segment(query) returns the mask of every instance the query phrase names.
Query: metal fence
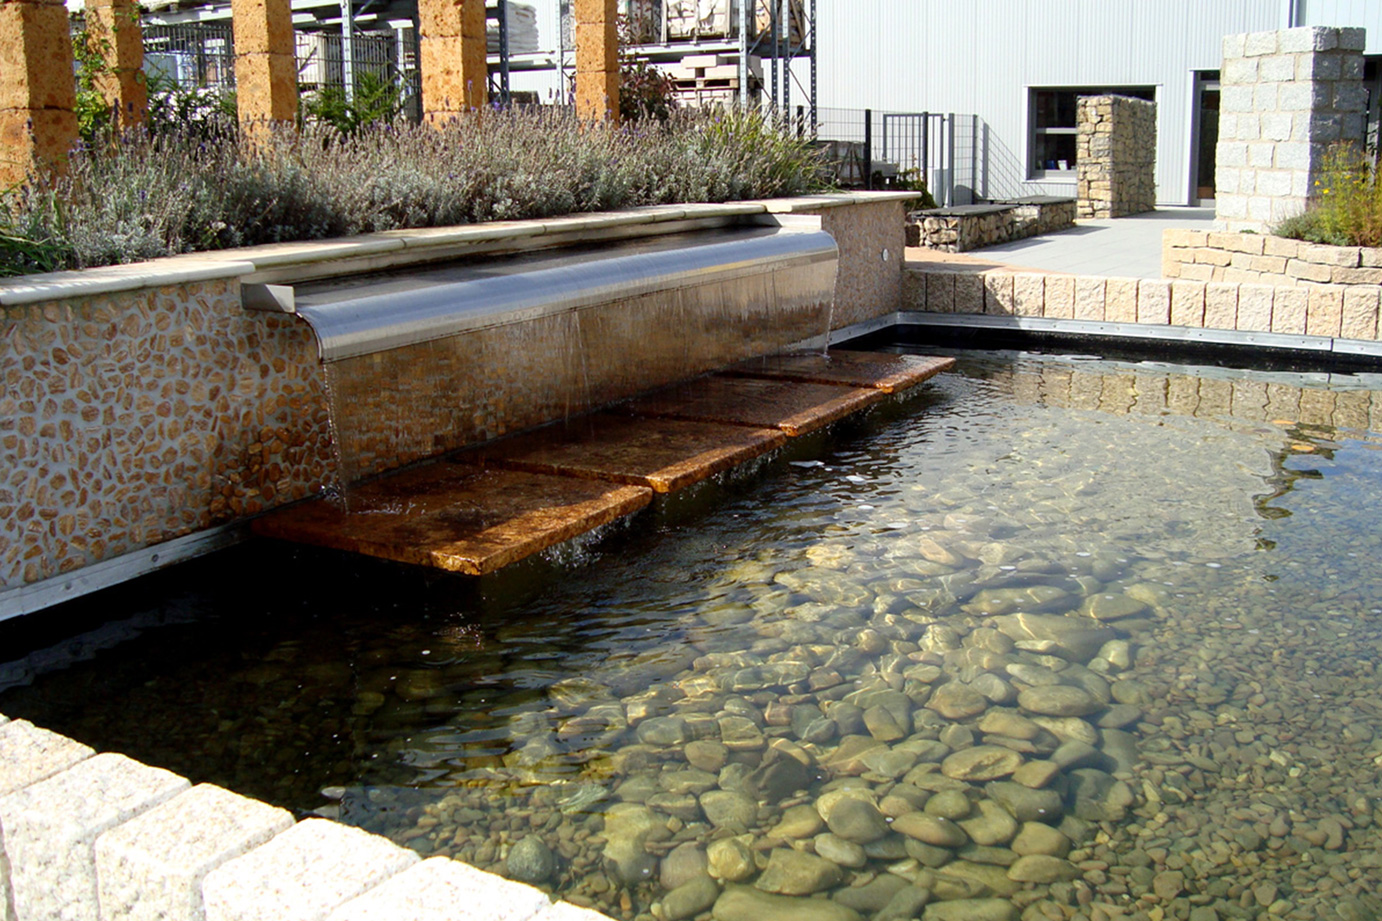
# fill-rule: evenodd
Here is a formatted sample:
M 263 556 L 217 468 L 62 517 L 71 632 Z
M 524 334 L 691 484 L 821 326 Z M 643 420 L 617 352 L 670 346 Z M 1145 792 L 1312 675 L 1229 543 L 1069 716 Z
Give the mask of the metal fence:
M 980 164 L 981 123 L 977 116 L 921 112 L 906 113 L 867 109 L 843 109 L 819 108 L 813 136 L 831 164 L 836 182 L 845 187 L 887 188 L 923 180 L 939 205 L 967 204 L 987 196 Z
M 145 71 L 163 86 L 174 85 L 183 89 L 209 89 L 226 92 L 234 89 L 234 45 L 231 23 L 214 21 L 171 24 L 144 24 Z M 349 44 L 353 84 L 358 86 L 364 73 L 393 82 L 402 88 L 405 113 L 416 120 L 421 117 L 417 33 L 412 28 L 385 32 L 355 32 Z M 341 32 L 298 32 L 295 37 L 299 88 L 306 92 L 345 87 L 347 70 Z

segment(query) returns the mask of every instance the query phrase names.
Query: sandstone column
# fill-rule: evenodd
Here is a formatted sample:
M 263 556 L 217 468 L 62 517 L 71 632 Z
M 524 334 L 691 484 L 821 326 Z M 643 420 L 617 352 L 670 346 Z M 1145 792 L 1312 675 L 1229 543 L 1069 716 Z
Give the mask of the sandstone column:
M 289 0 L 231 0 L 238 119 L 242 125 L 252 130 L 262 130 L 272 122 L 292 122 L 296 116 L 298 104 L 295 46 Z
M 618 55 L 617 0 L 575 0 L 576 88 L 576 108 L 578 116 L 584 119 L 605 119 L 618 120 L 620 79 Z
M 424 117 L 430 121 L 444 120 L 455 115 L 486 107 L 488 94 L 488 78 L 485 0 L 418 0 L 420 47 L 421 88 Z
M 62 0 L 5 0 L 0 3 L 0 190 L 19 183 L 37 166 L 48 165 L 61 168 L 78 131 L 75 113 L 75 91 L 68 14 Z
M 1305 27 L 1286 30 L 1226 36 L 1223 40 L 1219 141 L 1216 150 L 1216 220 L 1224 230 L 1261 232 L 1304 210 L 1329 145 L 1345 140 L 1363 144 L 1367 93 L 1363 84 L 1365 32 L 1360 28 Z
M 138 7 L 132 0 L 86 0 L 88 42 L 98 43 L 98 48 L 110 69 L 97 77 L 97 85 L 113 112 L 115 126 L 122 128 L 144 124 L 147 119 L 147 94 L 143 69 L 143 46 Z

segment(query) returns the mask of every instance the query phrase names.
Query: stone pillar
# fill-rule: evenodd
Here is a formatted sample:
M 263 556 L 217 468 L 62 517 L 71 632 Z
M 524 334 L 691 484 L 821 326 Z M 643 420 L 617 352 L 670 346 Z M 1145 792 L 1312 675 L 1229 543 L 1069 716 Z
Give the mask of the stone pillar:
M 1077 218 L 1113 218 L 1155 210 L 1156 103 L 1145 100 L 1115 95 L 1078 97 L 1077 121 Z
M 420 39 L 421 92 L 424 116 L 430 121 L 438 121 L 487 106 L 488 79 L 485 0 L 418 0 Z
M 266 128 L 271 122 L 292 122 L 296 117 L 298 101 L 295 43 L 289 0 L 232 0 L 232 20 L 235 51 L 235 70 L 238 119 L 241 125 L 253 130 Z
M 620 79 L 618 53 L 617 0 L 575 0 L 576 88 L 576 110 L 579 118 L 595 120 L 618 120 Z
M 1359 28 L 1306 27 L 1277 31 L 1226 36 L 1223 40 L 1219 139 L 1216 151 L 1216 220 L 1223 230 L 1264 232 L 1277 223 L 1304 210 L 1319 175 L 1322 159 L 1330 145 L 1342 141 L 1364 142 L 1367 94 L 1363 84 L 1365 32 Z
M 75 115 L 75 91 L 68 14 L 62 0 L 3 0 L 0 4 L 0 190 L 22 182 L 37 166 L 48 165 L 61 168 L 79 132 Z
M 143 69 L 143 46 L 139 7 L 131 0 L 86 0 L 87 41 L 99 43 L 99 49 L 110 70 L 99 75 L 96 82 L 103 96 L 112 109 L 116 126 L 122 128 L 145 124 L 147 120 L 147 93 Z

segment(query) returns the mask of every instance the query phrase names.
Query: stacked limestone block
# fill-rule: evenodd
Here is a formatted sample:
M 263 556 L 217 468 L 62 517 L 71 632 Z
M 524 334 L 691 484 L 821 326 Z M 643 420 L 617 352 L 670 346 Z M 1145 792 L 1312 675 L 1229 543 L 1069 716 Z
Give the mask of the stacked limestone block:
M 1150 101 L 1114 95 L 1079 97 L 1077 116 L 1077 215 L 1079 219 L 1113 218 L 1150 211 L 1155 208 L 1156 103 Z
M 1310 27 L 1224 37 L 1216 176 L 1216 219 L 1224 230 L 1265 232 L 1282 220 L 1302 212 L 1315 189 L 1323 158 L 1331 144 L 1363 141 L 1367 95 L 1363 84 L 1365 32 L 1358 28 Z

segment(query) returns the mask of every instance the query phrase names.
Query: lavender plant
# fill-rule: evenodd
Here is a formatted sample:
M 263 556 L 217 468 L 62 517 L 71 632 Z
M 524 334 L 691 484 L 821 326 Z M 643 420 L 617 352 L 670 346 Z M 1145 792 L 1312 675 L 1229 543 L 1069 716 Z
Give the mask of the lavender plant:
M 13 189 L 0 213 L 0 273 L 123 263 L 191 251 L 389 230 L 537 217 L 686 201 L 717 201 L 798 194 L 823 188 L 823 174 L 815 150 L 762 114 L 737 110 L 676 114 L 665 123 L 648 120 L 621 127 L 584 123 L 560 109 L 484 113 L 436 127 L 397 122 L 363 127 L 347 134 L 322 123 L 274 133 L 246 143 L 234 130 L 127 132 L 112 141 L 75 150 L 67 174 Z M 6 240 L 45 241 L 42 266 Z

